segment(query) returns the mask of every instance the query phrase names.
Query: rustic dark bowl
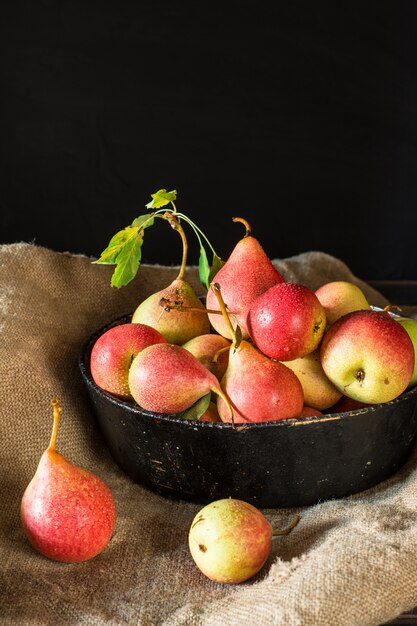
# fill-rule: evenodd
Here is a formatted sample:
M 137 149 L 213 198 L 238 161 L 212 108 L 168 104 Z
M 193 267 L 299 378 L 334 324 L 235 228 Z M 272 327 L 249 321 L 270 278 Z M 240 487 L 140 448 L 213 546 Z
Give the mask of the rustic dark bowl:
M 346 412 L 304 419 L 292 419 L 233 427 L 223 423 L 191 422 L 176 417 L 148 412 L 134 404 L 117 399 L 100 389 L 92 379 L 89 366 L 91 349 L 97 338 L 110 327 L 130 320 L 130 316 L 125 316 L 97 331 L 83 346 L 79 358 L 79 367 L 104 439 L 116 463 L 132 480 L 166 496 L 202 503 L 225 497 L 236 497 L 263 508 L 306 506 L 325 500 L 344 497 L 370 488 L 391 476 L 405 463 L 415 443 L 417 435 L 417 387 L 390 402 Z

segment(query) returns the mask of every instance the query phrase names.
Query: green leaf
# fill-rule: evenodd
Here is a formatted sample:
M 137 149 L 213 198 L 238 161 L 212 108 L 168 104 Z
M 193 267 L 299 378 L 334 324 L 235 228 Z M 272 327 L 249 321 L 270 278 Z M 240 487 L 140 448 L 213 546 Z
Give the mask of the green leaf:
M 176 200 L 177 194 L 176 189 L 169 192 L 165 189 L 161 189 L 154 194 L 151 194 L 152 201 L 145 205 L 147 209 L 148 208 L 155 208 L 157 209 L 167 205 L 175 200 Z
M 129 239 L 119 253 L 116 260 L 116 268 L 111 279 L 111 286 L 116 287 L 121 287 L 126 285 L 135 277 L 138 270 L 141 259 L 141 251 L 143 239 L 139 231 L 136 237 Z
M 199 275 L 201 283 L 205 286 L 207 290 L 208 290 L 213 279 L 219 270 L 225 263 L 223 260 L 214 253 L 213 258 L 211 269 L 208 261 L 206 252 L 203 246 L 200 247 L 199 268 Z
M 211 392 L 201 398 L 193 405 L 184 411 L 178 414 L 180 418 L 190 421 L 198 421 L 199 419 L 207 409 L 209 405 L 211 398 Z
M 224 261 L 214 253 L 213 256 L 212 264 L 208 281 L 209 283 L 210 284 L 217 273 L 225 264 L 225 261 Z
M 143 228 L 143 229 L 153 225 L 154 223 L 154 215 L 145 214 L 138 217 L 134 219 L 131 225 L 136 227 Z
M 102 252 L 100 258 L 92 263 L 101 264 L 116 264 L 119 254 L 128 243 L 138 235 L 139 227 L 129 226 L 118 232 L 113 236 L 105 250 Z
M 199 266 L 199 275 L 201 283 L 209 290 L 209 282 L 210 268 L 206 252 L 203 246 L 200 247 Z

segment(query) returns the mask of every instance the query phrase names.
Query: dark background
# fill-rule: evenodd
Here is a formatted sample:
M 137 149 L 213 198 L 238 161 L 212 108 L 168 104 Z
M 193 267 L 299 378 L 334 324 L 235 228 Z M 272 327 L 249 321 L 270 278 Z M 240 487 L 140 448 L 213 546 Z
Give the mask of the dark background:
M 30 241 L 58 250 L 98 256 L 112 235 L 143 213 L 152 193 L 162 187 L 178 190 L 177 208 L 192 217 L 208 236 L 220 256 L 226 258 L 244 230 L 232 222 L 232 215 L 245 217 L 270 257 L 285 257 L 309 250 L 322 250 L 342 259 L 363 279 L 417 279 L 417 1 L 277 2 L 268 10 L 259 2 L 192 3 L 123 1 L 17 1 L 0 3 L 0 155 L 0 242 Z M 175 264 L 180 263 L 180 240 L 162 220 L 145 235 L 143 262 Z M 190 232 L 190 264 L 198 261 L 198 251 Z

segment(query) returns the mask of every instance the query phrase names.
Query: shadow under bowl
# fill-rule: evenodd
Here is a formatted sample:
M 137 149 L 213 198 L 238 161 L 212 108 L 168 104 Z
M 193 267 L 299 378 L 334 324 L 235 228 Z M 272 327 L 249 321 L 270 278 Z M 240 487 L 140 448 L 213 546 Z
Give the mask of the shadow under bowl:
M 144 410 L 136 404 L 122 401 L 105 392 L 94 383 L 89 367 L 91 350 L 97 338 L 111 326 L 131 321 L 131 316 L 124 316 L 100 329 L 85 342 L 79 356 L 79 367 L 99 426 L 113 459 L 126 475 L 136 482 L 162 495 L 203 504 L 221 498 L 232 497 L 241 499 L 263 508 L 306 506 L 325 500 L 345 497 L 370 488 L 390 477 L 405 463 L 415 443 L 417 435 L 417 387 L 389 402 L 355 410 L 316 417 L 239 425 L 234 429 L 231 424 L 186 421 L 173 415 L 164 415 Z

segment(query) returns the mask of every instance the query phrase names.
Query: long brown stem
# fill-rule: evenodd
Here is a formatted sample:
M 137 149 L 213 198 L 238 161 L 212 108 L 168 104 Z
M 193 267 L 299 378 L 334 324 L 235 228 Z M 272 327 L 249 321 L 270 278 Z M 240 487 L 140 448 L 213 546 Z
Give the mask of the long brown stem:
M 172 228 L 178 232 L 181 237 L 182 241 L 183 249 L 182 259 L 180 269 L 176 280 L 183 280 L 184 278 L 186 267 L 188 251 L 188 243 L 183 229 L 179 221 L 171 212 L 167 211 L 163 216 L 169 223 Z
M 215 294 L 219 304 L 220 309 L 225 321 L 232 336 L 232 343 L 234 347 L 236 347 L 237 339 L 237 334 L 231 322 L 221 293 L 221 289 L 219 283 L 211 283 L 211 287 Z
M 401 311 L 401 310 L 400 306 L 394 304 L 390 304 L 386 306 L 383 309 L 384 312 L 389 312 L 392 310 Z
M 233 411 L 230 400 L 226 394 L 221 388 L 220 385 L 218 387 L 214 388 L 213 389 L 214 392 L 222 398 L 226 405 L 227 406 L 232 425 L 233 428 L 235 428 L 234 416 Z
M 247 237 L 251 235 L 251 228 L 247 220 L 243 218 L 239 217 L 234 217 L 232 218 L 233 222 L 239 222 L 243 224 L 245 226 L 246 232 L 244 236 L 245 237 Z
M 213 358 L 213 362 L 217 362 L 219 357 L 221 356 L 221 354 L 225 353 L 225 352 L 230 350 L 230 346 L 228 345 L 224 347 L 219 349 L 214 355 Z
M 61 409 L 58 399 L 54 399 L 50 402 L 53 408 L 53 427 L 50 441 L 48 449 L 51 451 L 55 451 L 56 447 L 56 443 L 58 430 L 59 421 Z

